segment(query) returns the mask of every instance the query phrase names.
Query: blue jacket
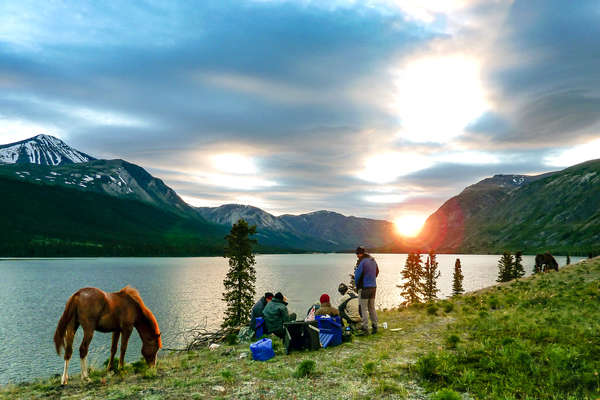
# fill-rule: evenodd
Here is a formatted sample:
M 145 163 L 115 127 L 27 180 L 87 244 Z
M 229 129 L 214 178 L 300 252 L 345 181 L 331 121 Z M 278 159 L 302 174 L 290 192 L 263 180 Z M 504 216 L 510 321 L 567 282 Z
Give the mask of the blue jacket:
M 379 272 L 378 266 L 374 258 L 369 256 L 365 256 L 360 262 L 355 272 L 355 282 L 357 289 L 377 287 L 376 282 L 376 278 Z

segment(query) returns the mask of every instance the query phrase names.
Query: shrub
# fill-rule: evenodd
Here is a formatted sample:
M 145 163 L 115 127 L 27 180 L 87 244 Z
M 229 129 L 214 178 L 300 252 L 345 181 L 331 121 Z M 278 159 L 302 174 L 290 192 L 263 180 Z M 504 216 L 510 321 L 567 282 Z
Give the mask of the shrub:
M 495 310 L 499 308 L 500 303 L 499 300 L 495 296 L 491 296 L 489 299 L 489 304 L 491 309 Z
M 438 359 L 434 353 L 429 353 L 420 357 L 415 364 L 415 368 L 417 372 L 423 379 L 430 380 L 435 380 L 437 376 Z
M 298 366 L 295 371 L 294 376 L 297 378 L 301 378 L 309 376 L 313 374 L 316 368 L 316 362 L 312 360 L 303 360 Z
M 450 302 L 448 302 L 444 304 L 443 309 L 445 313 L 449 313 L 453 311 L 454 309 L 454 304 Z
M 427 313 L 430 315 L 437 315 L 438 308 L 436 304 L 434 303 L 428 303 L 426 309 Z
M 372 361 L 371 362 L 367 362 L 363 364 L 363 374 L 367 376 L 371 376 L 374 375 L 376 367 L 376 363 Z
M 230 333 L 226 336 L 225 341 L 228 345 L 233 345 L 237 344 L 238 340 L 238 338 L 236 334 L 234 333 Z
M 230 382 L 234 380 L 235 378 L 234 373 L 229 369 L 222 369 L 220 373 L 221 377 L 226 381 Z
M 456 346 L 460 341 L 459 335 L 453 334 L 449 336 L 446 341 L 448 345 L 448 347 L 452 348 L 456 348 Z
M 142 358 L 137 361 L 131 364 L 135 373 L 138 373 L 145 372 L 148 368 L 146 361 Z
M 461 400 L 461 398 L 460 394 L 459 394 L 453 390 L 449 389 L 442 389 L 435 393 L 431 398 L 431 400 Z

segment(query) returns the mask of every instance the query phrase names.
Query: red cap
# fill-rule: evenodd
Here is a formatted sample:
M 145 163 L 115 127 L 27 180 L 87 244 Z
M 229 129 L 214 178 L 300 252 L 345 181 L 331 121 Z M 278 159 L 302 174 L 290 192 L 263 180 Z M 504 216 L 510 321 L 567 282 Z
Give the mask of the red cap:
M 320 299 L 320 303 L 328 303 L 330 302 L 330 298 L 328 294 L 325 294 L 321 295 Z

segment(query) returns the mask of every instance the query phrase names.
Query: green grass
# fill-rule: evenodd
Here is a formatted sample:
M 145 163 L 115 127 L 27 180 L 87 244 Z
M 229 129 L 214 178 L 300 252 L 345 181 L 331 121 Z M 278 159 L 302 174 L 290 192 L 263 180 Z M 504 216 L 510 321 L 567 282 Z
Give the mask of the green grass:
M 312 352 L 295 352 L 285 356 L 280 339 L 274 339 L 276 357 L 266 362 L 254 362 L 249 357 L 239 358 L 242 352 L 249 353 L 248 344 L 225 345 L 219 350 L 161 354 L 156 369 L 148 369 L 140 362 L 127 365 L 117 373 L 107 374 L 104 368 L 90 371 L 91 383 L 82 383 L 78 376 L 72 376 L 68 387 L 61 387 L 59 377 L 0 388 L 0 399 L 91 398 L 123 398 L 168 399 L 172 398 L 227 399 L 293 398 L 302 399 L 555 399 L 599 399 L 600 392 L 600 258 L 565 268 L 560 271 L 504 284 L 439 302 L 435 315 L 425 305 L 380 312 L 379 320 L 400 331 L 380 330 L 379 334 L 355 338 L 352 343 Z M 57 357 L 57 373 L 62 364 Z

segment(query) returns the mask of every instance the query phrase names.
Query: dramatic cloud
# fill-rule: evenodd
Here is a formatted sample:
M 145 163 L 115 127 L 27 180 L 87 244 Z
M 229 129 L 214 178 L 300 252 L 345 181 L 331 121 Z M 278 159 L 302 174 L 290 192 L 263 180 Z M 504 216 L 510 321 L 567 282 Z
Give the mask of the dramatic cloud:
M 43 133 L 53 134 L 95 157 L 122 158 L 138 163 L 173 187 L 191 204 L 214 206 L 232 202 L 252 204 L 277 214 L 328 209 L 348 214 L 417 223 L 466 186 L 495 173 L 539 173 L 597 157 L 600 126 L 600 9 L 595 1 L 409 0 L 287 0 L 215 1 L 197 3 L 149 1 L 131 3 L 14 1 L 0 2 L 0 142 L 7 143 Z

